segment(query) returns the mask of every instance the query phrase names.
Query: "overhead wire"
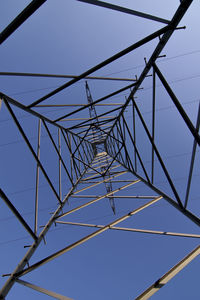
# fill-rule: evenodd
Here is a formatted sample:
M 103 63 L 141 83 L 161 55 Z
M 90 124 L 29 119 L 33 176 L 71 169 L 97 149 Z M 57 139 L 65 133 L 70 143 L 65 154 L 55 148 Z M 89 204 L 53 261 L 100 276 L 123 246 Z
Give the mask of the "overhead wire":
M 162 63 L 166 61 L 172 60 L 177 58 L 194 54 L 199 53 L 200 53 L 200 50 L 193 50 L 195 51 L 188 52 L 174 56 L 167 58 L 161 59 L 160 58 L 159 63 Z M 53 88 L 57 88 L 58 86 L 57 84 L 56 86 L 46 87 L 43 88 L 30 90 L 22 92 L 14 93 L 9 96 L 13 96 L 20 95 L 27 93 L 29 93 L 37 91 L 45 90 Z M 102 75 L 105 76 L 109 76 L 115 74 L 121 73 L 127 71 L 135 69 L 142 67 L 144 67 L 144 64 L 142 64 L 129 68 L 125 69 L 115 72 L 107 74 Z M 81 84 L 81 82 L 77 82 L 76 84 Z M 199 74 L 198 76 L 200 76 Z
M 181 57 L 186 56 L 193 54 L 200 53 L 200 50 L 193 50 L 195 51 L 188 52 L 174 56 L 168 58 L 168 57 L 159 60 L 159 63 L 161 63 L 171 60 Z M 110 74 L 106 74 L 103 76 L 108 76 L 124 72 L 140 68 L 146 66 L 143 64 L 135 66 L 134 67 L 128 68 L 115 72 L 109 73 Z

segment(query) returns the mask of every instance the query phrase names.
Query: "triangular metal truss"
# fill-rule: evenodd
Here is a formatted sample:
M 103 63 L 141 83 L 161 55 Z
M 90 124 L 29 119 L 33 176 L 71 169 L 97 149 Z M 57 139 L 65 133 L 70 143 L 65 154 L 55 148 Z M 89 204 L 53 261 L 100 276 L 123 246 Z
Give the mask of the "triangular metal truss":
M 166 236 L 179 236 L 187 238 L 200 238 L 198 234 L 181 233 L 139 228 L 118 227 L 118 224 L 158 202 L 165 203 L 166 201 L 186 217 L 199 226 L 200 222 L 199 218 L 187 208 L 190 198 L 190 189 L 195 157 L 196 149 L 200 144 L 199 128 L 200 124 L 200 108 L 195 127 L 156 64 L 157 59 L 175 30 L 181 29 L 177 27 L 192 2 L 191 0 L 182 0 L 170 22 L 154 16 L 98 1 L 81 0 L 81 1 L 164 23 L 164 27 L 153 33 L 80 75 L 75 77 L 60 87 L 30 104 L 26 105 L 2 93 L 0 96 L 31 153 L 35 161 L 36 167 L 35 210 L 34 223 L 31 227 L 13 204 L 3 187 L 0 191 L 0 196 L 33 239 L 33 244 L 27 245 L 28 251 L 12 273 L 3 275 L 9 277 L 2 288 L 0 293 L 2 300 L 6 297 L 14 284 L 18 283 L 58 299 L 71 299 L 22 280 L 22 276 L 29 273 L 59 256 L 86 242 L 96 236 L 108 230 L 135 232 Z M 155 100 L 156 78 L 158 78 L 177 110 L 177 114 L 181 116 L 193 138 L 193 148 L 185 197 L 180 196 L 160 152 L 155 139 Z M 87 100 L 83 89 L 85 103 L 64 115 L 62 114 L 55 119 L 48 118 L 45 113 L 38 113 L 39 109 L 59 106 L 64 108 L 71 105 L 63 104 L 44 105 L 44 101 L 55 95 L 78 81 L 85 79 L 122 80 L 131 81 L 128 86 L 93 101 L 88 84 L 86 84 Z M 104 78 L 89 76 L 94 72 L 156 38 L 159 38 L 157 45 L 140 76 L 136 79 Z M 70 221 L 65 217 L 89 207 L 107 197 L 114 213 L 117 208 L 114 203 L 114 199 L 144 199 L 145 203 L 119 217 L 115 216 L 108 224 L 98 224 Z M 95 228 L 95 231 L 87 235 L 38 261 L 32 263 L 31 258 L 40 245 L 44 241 L 49 230 L 53 224 L 61 226 L 78 226 Z M 39 197 L 39 173 L 44 177 L 54 196 L 57 207 L 41 230 L 38 223 L 39 213 L 38 209 Z M 135 95 L 151 70 L 152 72 L 152 88 L 153 92 L 152 103 L 152 119 L 150 125 L 146 122 L 137 102 Z M 200 254 L 200 246 L 198 246 L 136 299 L 147 299 L 162 287 L 193 259 Z M 58 164 L 54 166 L 59 177 L 57 189 L 47 171 L 40 155 L 44 148 L 47 154 L 49 152 L 45 145 L 41 145 L 41 130 L 43 130 L 54 150 Z M 35 11 L 45 2 L 34 0 L 0 35 L 1 44 Z M 19 121 L 15 110 L 16 108 L 32 116 L 38 123 L 38 129 L 32 129 L 38 132 L 37 149 L 33 144 L 26 131 L 25 125 Z M 151 167 L 143 158 L 138 142 L 140 134 L 137 130 L 136 119 L 142 127 L 151 150 Z M 168 190 L 163 189 L 154 184 L 154 179 L 158 170 L 155 166 L 155 158 L 161 171 L 168 183 Z M 113 103 L 105 104 L 105 100 L 130 89 L 130 94 L 124 103 Z M 130 187 L 139 185 L 148 186 L 152 192 L 151 195 L 135 194 L 133 189 L 129 191 Z M 54 77 L 50 74 L 11 73 L 1 72 L 1 75 L 26 76 L 41 76 Z M 131 125 L 127 122 L 125 114 L 127 108 L 132 111 Z M 112 108 L 99 114 L 96 110 L 102 105 Z M 66 181 L 70 187 L 63 198 L 64 185 Z M 77 199 L 83 199 L 81 205 L 70 206 Z M 98 192 L 97 186 L 105 186 L 103 194 Z M 70 127 L 65 126 L 70 119 L 76 122 Z M 109 211 L 109 202 L 105 203 Z M 68 118 L 76 114 L 74 119 Z M 62 76 L 70 79 L 69 75 Z M 84 119 L 80 113 L 84 112 Z M 124 189 L 128 193 L 123 193 Z M 95 95 L 95 91 L 91 92 Z

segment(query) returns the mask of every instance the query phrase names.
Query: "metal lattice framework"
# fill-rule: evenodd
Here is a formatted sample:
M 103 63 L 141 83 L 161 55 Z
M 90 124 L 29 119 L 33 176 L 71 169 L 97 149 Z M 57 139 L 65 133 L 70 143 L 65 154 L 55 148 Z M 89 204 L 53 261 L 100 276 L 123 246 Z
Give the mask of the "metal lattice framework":
M 54 77 L 71 79 L 69 81 L 56 89 L 31 103 L 26 105 L 2 93 L 0 97 L 30 152 L 36 164 L 36 181 L 34 205 L 35 209 L 33 226 L 30 226 L 8 196 L 3 187 L 0 191 L 0 196 L 33 240 L 33 244 L 25 246 L 29 249 L 11 274 L 3 274 L 9 277 L 0 291 L 1 299 L 5 298 L 15 283 L 21 284 L 58 299 L 70 299 L 21 279 L 25 275 L 107 230 L 135 232 L 157 235 L 174 236 L 188 238 L 200 238 L 199 234 L 182 233 L 135 228 L 120 227 L 116 225 L 158 202 L 168 203 L 199 227 L 200 221 L 193 211 L 188 210 L 188 204 L 190 200 L 190 191 L 196 151 L 200 144 L 199 128 L 200 124 L 200 108 L 195 126 L 187 114 L 156 63 L 169 39 L 176 30 L 182 29 L 179 24 L 193 0 L 182 0 L 171 20 L 167 20 L 147 14 L 100 1 L 90 0 L 78 0 L 88 3 L 159 22 L 165 24 L 162 28 L 145 37 L 127 48 L 77 76 L 28 73 L 15 73 L 1 72 L 0 75 L 10 76 Z M 193 147 L 185 196 L 180 195 L 159 150 L 155 137 L 155 124 L 156 78 L 159 81 L 184 122 L 192 137 Z M 145 66 L 139 77 L 133 79 L 90 76 L 95 72 L 114 61 L 148 43 L 156 40 L 157 44 L 149 60 L 145 60 Z M 119 217 L 114 215 L 109 223 L 105 225 L 100 225 L 69 221 L 64 217 L 88 207 L 106 198 L 114 213 L 116 209 L 114 199 L 144 199 L 145 203 Z M 91 99 L 96 91 L 90 91 L 88 83 L 86 83 L 87 100 L 83 89 L 84 101 L 80 104 L 45 104 L 46 100 L 53 97 L 60 92 L 83 79 L 98 80 L 129 81 L 128 85 L 96 100 Z M 49 230 L 54 224 L 66 226 L 66 225 L 95 228 L 93 232 L 49 255 L 37 261 L 32 263 L 32 257 L 46 237 Z M 41 230 L 39 225 L 39 175 L 43 176 L 53 194 L 57 207 Z M 200 246 L 196 248 L 140 295 L 135 299 L 147 299 L 162 287 L 191 261 L 200 254 Z M 1 32 L 0 37 L 1 44 L 21 26 L 46 1 L 34 0 Z M 147 77 L 151 76 L 152 72 L 152 117 L 150 122 L 146 122 L 136 98 L 136 94 Z M 41 156 L 41 152 L 48 151 L 48 146 L 42 145 L 41 130 L 43 130 L 54 150 L 58 164 L 52 167 L 60 175 L 57 189 L 49 174 Z M 25 127 L 18 119 L 16 110 L 22 111 L 34 119 L 34 124 L 38 123 L 38 128 L 33 130 L 38 132 L 37 149 L 33 144 Z M 148 153 L 150 152 L 151 159 L 150 168 L 144 157 L 144 153 L 138 145 L 140 134 L 137 129 L 137 122 L 139 122 L 149 146 Z M 62 113 L 55 119 L 48 118 L 45 111 L 51 107 L 74 107 L 71 111 L 64 114 Z M 154 183 L 156 174 L 155 158 L 164 177 L 168 183 L 168 190 L 163 189 Z M 124 103 L 104 102 L 126 90 L 130 92 Z M 151 195 L 135 194 L 130 188 L 139 184 L 150 188 Z M 63 177 L 68 180 L 68 189 L 64 198 L 62 190 Z M 97 194 L 84 194 L 93 190 L 100 185 L 105 193 Z M 77 199 L 83 199 L 82 204 L 70 207 L 65 204 L 70 204 Z M 128 109 L 132 114 L 131 122 L 127 121 L 125 113 Z M 98 113 L 98 108 L 102 106 L 105 108 L 104 112 Z M 69 120 L 75 121 L 72 127 L 67 126 Z M 120 194 L 124 189 L 128 194 Z M 42 107 L 45 113 L 39 112 Z M 75 115 L 74 119 L 69 118 Z

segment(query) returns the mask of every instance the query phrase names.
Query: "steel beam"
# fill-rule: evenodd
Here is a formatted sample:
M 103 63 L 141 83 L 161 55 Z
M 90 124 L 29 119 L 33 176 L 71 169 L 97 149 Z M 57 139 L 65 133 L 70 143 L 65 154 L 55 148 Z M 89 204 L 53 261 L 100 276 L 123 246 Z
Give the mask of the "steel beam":
M 124 189 L 139 182 L 140 182 L 140 180 L 136 180 L 119 188 L 115 189 L 115 190 L 105 194 L 106 195 L 100 196 L 90 201 L 75 208 L 71 210 L 56 217 L 56 219 L 59 219 L 74 212 L 79 210 L 85 207 L 89 206 L 89 205 L 99 201 L 110 196 L 111 195 Z
M 15 72 L 0 72 L 0 76 L 13 76 L 38 77 L 56 78 L 69 78 L 69 79 L 73 78 L 77 78 L 79 76 L 71 75 L 67 75 L 53 74 L 49 74 L 33 73 Z M 130 82 L 136 81 L 136 79 L 128 78 L 120 78 L 106 77 L 102 77 L 88 76 L 84 78 L 87 79 L 104 80 L 121 81 L 132 81 Z M 61 105 L 64 106 L 68 106 L 66 105 Z M 75 106 L 74 104 L 73 106 Z
M 59 294 L 48 290 L 40 287 L 34 284 L 32 284 L 28 282 L 24 281 L 20 279 L 16 279 L 16 282 L 27 287 L 37 291 L 41 293 L 45 294 L 56 299 L 65 300 L 73 300 L 73 299 Z
M 127 173 L 127 171 L 124 171 L 118 174 L 102 180 L 89 186 L 83 188 L 74 192 L 73 195 L 75 195 L 81 192 L 96 186 L 103 183 L 115 178 L 119 176 L 123 175 Z
M 23 226 L 32 237 L 35 241 L 37 241 L 37 237 L 35 233 L 34 233 L 30 227 L 26 222 L 18 211 L 15 207 L 11 202 L 3 191 L 4 190 L 0 189 L 0 196 L 5 203 L 13 213 Z
M 61 159 L 61 139 L 60 134 L 60 130 L 58 127 L 58 145 L 59 157 L 58 161 L 59 165 L 59 193 L 60 201 L 62 201 L 62 192 L 61 177 L 61 162 L 62 164 Z M 70 176 L 72 184 L 73 186 L 73 178 Z
M 176 202 L 169 196 L 152 184 L 144 179 L 144 178 L 135 172 L 134 170 L 128 169 L 128 167 L 122 163 L 121 164 L 122 166 L 129 171 L 135 176 L 148 186 L 150 188 L 158 194 L 163 196 L 164 199 L 170 204 L 178 210 L 184 215 L 189 218 L 192 222 L 199 226 L 200 226 L 200 219 L 195 215 L 189 211 L 184 208 L 185 207 L 180 207 L 180 205 Z M 117 158 L 116 160 L 118 161 Z
M 73 186 L 73 182 L 68 170 L 60 154 L 59 150 L 56 145 L 53 139 L 49 129 L 46 124 L 44 120 L 42 120 L 42 122 L 45 128 L 52 143 L 60 160 L 61 161 L 64 168 L 71 183 Z M 59 199 L 60 201 L 60 196 Z
M 178 202 L 180 207 L 183 207 L 183 205 L 178 194 L 171 178 L 164 163 L 158 150 L 151 136 L 144 120 L 140 112 L 138 107 L 135 102 L 135 107 L 138 115 L 140 119 L 148 137 L 151 144 L 156 154 L 162 168 L 168 181 L 173 192 Z
M 160 37 L 159 42 L 156 47 L 148 62 L 147 62 L 145 66 L 135 85 L 131 91 L 126 102 L 124 106 L 119 114 L 117 119 L 121 116 L 126 108 L 126 107 L 130 102 L 133 98 L 136 92 L 137 92 L 148 73 L 155 62 L 156 60 L 159 56 L 170 38 L 175 30 L 178 29 L 177 27 L 184 15 L 193 1 L 194 0 L 182 0 L 179 6 L 170 23 L 167 31 Z M 116 122 L 114 122 L 113 127 L 114 127 L 117 121 L 116 119 Z
M 197 142 L 195 138 L 194 140 L 192 153 L 191 160 L 189 173 L 187 187 L 186 191 L 185 202 L 184 207 L 186 208 L 187 206 L 191 183 L 193 170 L 195 157 L 196 152 Z M 197 132 L 199 132 L 200 124 L 200 104 L 199 102 L 199 107 L 198 114 L 197 118 L 196 127 Z
M 109 3 L 101 1 L 91 0 L 78 0 L 78 1 L 87 3 L 102 7 L 110 9 L 121 12 L 143 18 L 166 24 L 169 24 L 170 22 L 170 21 L 159 17 L 148 14 L 141 12 L 130 9 L 123 7 L 119 6 Z
M 28 273 L 41 266 L 65 253 L 82 244 L 94 237 L 104 232 L 110 228 L 112 226 L 116 225 L 121 222 L 124 221 L 130 217 L 141 211 L 151 205 L 157 202 L 161 199 L 162 199 L 162 196 L 160 196 L 153 200 L 152 200 L 144 205 L 134 210 L 112 222 L 102 228 L 99 229 L 93 233 L 88 235 L 74 243 L 47 257 L 29 267 L 21 271 L 17 274 L 17 277 L 19 277 Z
M 200 147 L 200 137 L 197 130 L 196 129 L 193 125 L 190 119 L 184 110 L 174 93 L 170 87 L 159 69 L 155 63 L 154 62 L 153 68 L 154 68 L 156 73 L 166 90 L 173 102 L 183 119 L 187 126 L 190 131 L 199 145 Z
M 163 34 L 169 30 L 169 26 L 168 25 L 153 33 L 139 41 L 133 44 L 127 48 L 123 50 L 109 58 L 92 68 L 83 73 L 76 78 L 68 82 L 54 90 L 46 95 L 35 101 L 28 106 L 30 108 L 40 103 L 49 98 L 68 87 L 82 79 L 91 74 L 121 57 L 129 53 L 147 43 L 158 37 Z
M 46 2 L 46 0 L 34 0 L 15 18 L 0 34 L 0 44 L 2 44 L 10 35 L 26 21 L 40 6 Z
M 56 191 L 53 185 L 44 168 L 37 156 L 34 150 L 25 134 L 25 133 L 22 128 L 15 115 L 6 99 L 4 99 L 4 102 L 14 121 L 18 129 L 26 143 L 31 152 L 33 156 L 40 168 L 43 174 L 52 190 L 58 201 L 60 202 L 59 196 Z
M 110 226 L 110 228 L 108 229 L 115 230 L 124 231 L 140 233 L 150 234 L 168 236 L 182 237 L 191 238 L 200 238 L 200 235 L 196 234 L 179 233 L 173 232 L 160 231 L 141 229 L 132 228 L 120 227 Z M 78 226 L 88 227 L 95 228 L 102 228 L 106 225 L 87 224 L 83 223 L 72 222 L 60 221 L 59 220 L 55 223 L 62 224 Z
M 21 271 L 22 271 L 29 261 L 30 259 L 33 255 L 40 244 L 43 240 L 45 236 L 53 224 L 54 224 L 55 218 L 62 210 L 68 199 L 84 175 L 86 171 L 84 171 L 80 177 L 74 185 L 69 191 L 67 195 L 65 197 L 63 201 L 58 207 L 52 215 L 51 217 L 40 233 L 37 239 L 31 246 L 25 255 L 17 266 L 4 285 L 0 291 L 0 298 L 4 299 L 7 295 L 14 284 L 17 278 L 16 274 Z
M 186 266 L 195 258 L 200 254 L 200 246 L 197 246 L 196 248 L 183 259 L 164 275 L 160 278 L 151 286 L 139 296 L 136 298 L 134 299 L 137 300 L 144 300 L 148 299 L 167 283 L 170 280 L 176 275 Z
M 155 92 L 156 86 L 156 78 L 155 71 L 153 68 L 153 87 L 152 104 L 152 140 L 154 144 L 155 134 L 155 100 L 156 92 L 155 94 L 156 90 Z M 151 170 L 152 172 L 151 181 L 153 185 L 154 179 L 154 149 L 152 145 L 152 166 Z
M 38 224 L 38 194 L 39 178 L 39 165 L 37 162 L 36 173 L 36 184 L 35 201 L 35 213 L 34 226 L 34 230 L 35 234 L 37 234 Z M 39 119 L 38 126 L 38 137 L 37 154 L 38 160 L 40 160 L 40 146 L 41 130 L 41 119 Z
M 65 118 L 81 111 L 92 106 L 92 105 L 96 105 L 105 100 L 117 95 L 126 90 L 129 89 L 135 85 L 135 83 L 130 85 L 129 85 L 125 87 L 111 93 L 98 99 L 94 101 L 93 100 L 93 104 L 90 103 L 85 105 L 84 106 L 77 109 L 63 116 L 62 118 Z M 37 105 L 36 107 L 38 107 Z
M 158 196 L 129 196 L 123 195 L 125 196 L 109 196 L 109 198 L 127 199 L 153 199 L 157 197 Z M 75 194 L 74 192 L 71 196 L 71 197 L 76 198 L 94 198 L 99 196 L 97 195 L 75 195 Z M 121 181 L 119 182 L 123 182 L 125 181 Z M 112 182 L 114 182 L 113 180 Z

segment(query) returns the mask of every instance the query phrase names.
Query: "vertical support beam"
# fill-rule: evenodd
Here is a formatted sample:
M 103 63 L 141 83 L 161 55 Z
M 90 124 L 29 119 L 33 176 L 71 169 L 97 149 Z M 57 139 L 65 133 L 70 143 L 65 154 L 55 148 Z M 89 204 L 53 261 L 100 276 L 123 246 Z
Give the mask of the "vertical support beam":
M 189 195 L 191 182 L 193 170 L 195 157 L 196 152 L 197 142 L 195 138 L 194 140 L 192 153 L 191 160 L 189 174 L 187 186 L 185 201 L 184 208 L 188 207 L 187 206 Z M 196 127 L 197 132 L 199 132 L 200 124 L 200 102 L 199 104 L 198 114 L 197 118 Z
M 135 172 L 137 172 L 137 161 L 136 148 L 135 150 L 136 146 L 136 124 L 135 115 L 134 100 L 133 102 L 134 97 L 132 100 L 132 106 L 133 122 L 133 142 L 134 142 L 133 144 L 135 145 L 134 150 L 135 166 Z
M 156 94 L 155 96 L 156 80 L 155 71 L 153 68 L 153 87 L 152 108 L 152 139 L 154 144 L 155 132 L 155 98 Z M 153 185 L 154 179 L 154 149 L 152 144 L 152 175 L 151 180 Z
M 34 227 L 34 233 L 37 234 L 38 226 L 38 195 L 39 179 L 39 165 L 37 161 L 36 176 L 36 183 L 35 200 L 35 210 Z M 41 119 L 39 119 L 38 124 L 38 136 L 37 153 L 37 157 L 39 161 L 40 159 L 40 146 L 41 130 Z
M 58 143 L 59 159 L 59 193 L 60 201 L 62 201 L 62 193 L 61 178 L 61 143 L 60 132 L 60 128 L 58 128 Z M 73 178 L 72 181 L 73 183 Z

